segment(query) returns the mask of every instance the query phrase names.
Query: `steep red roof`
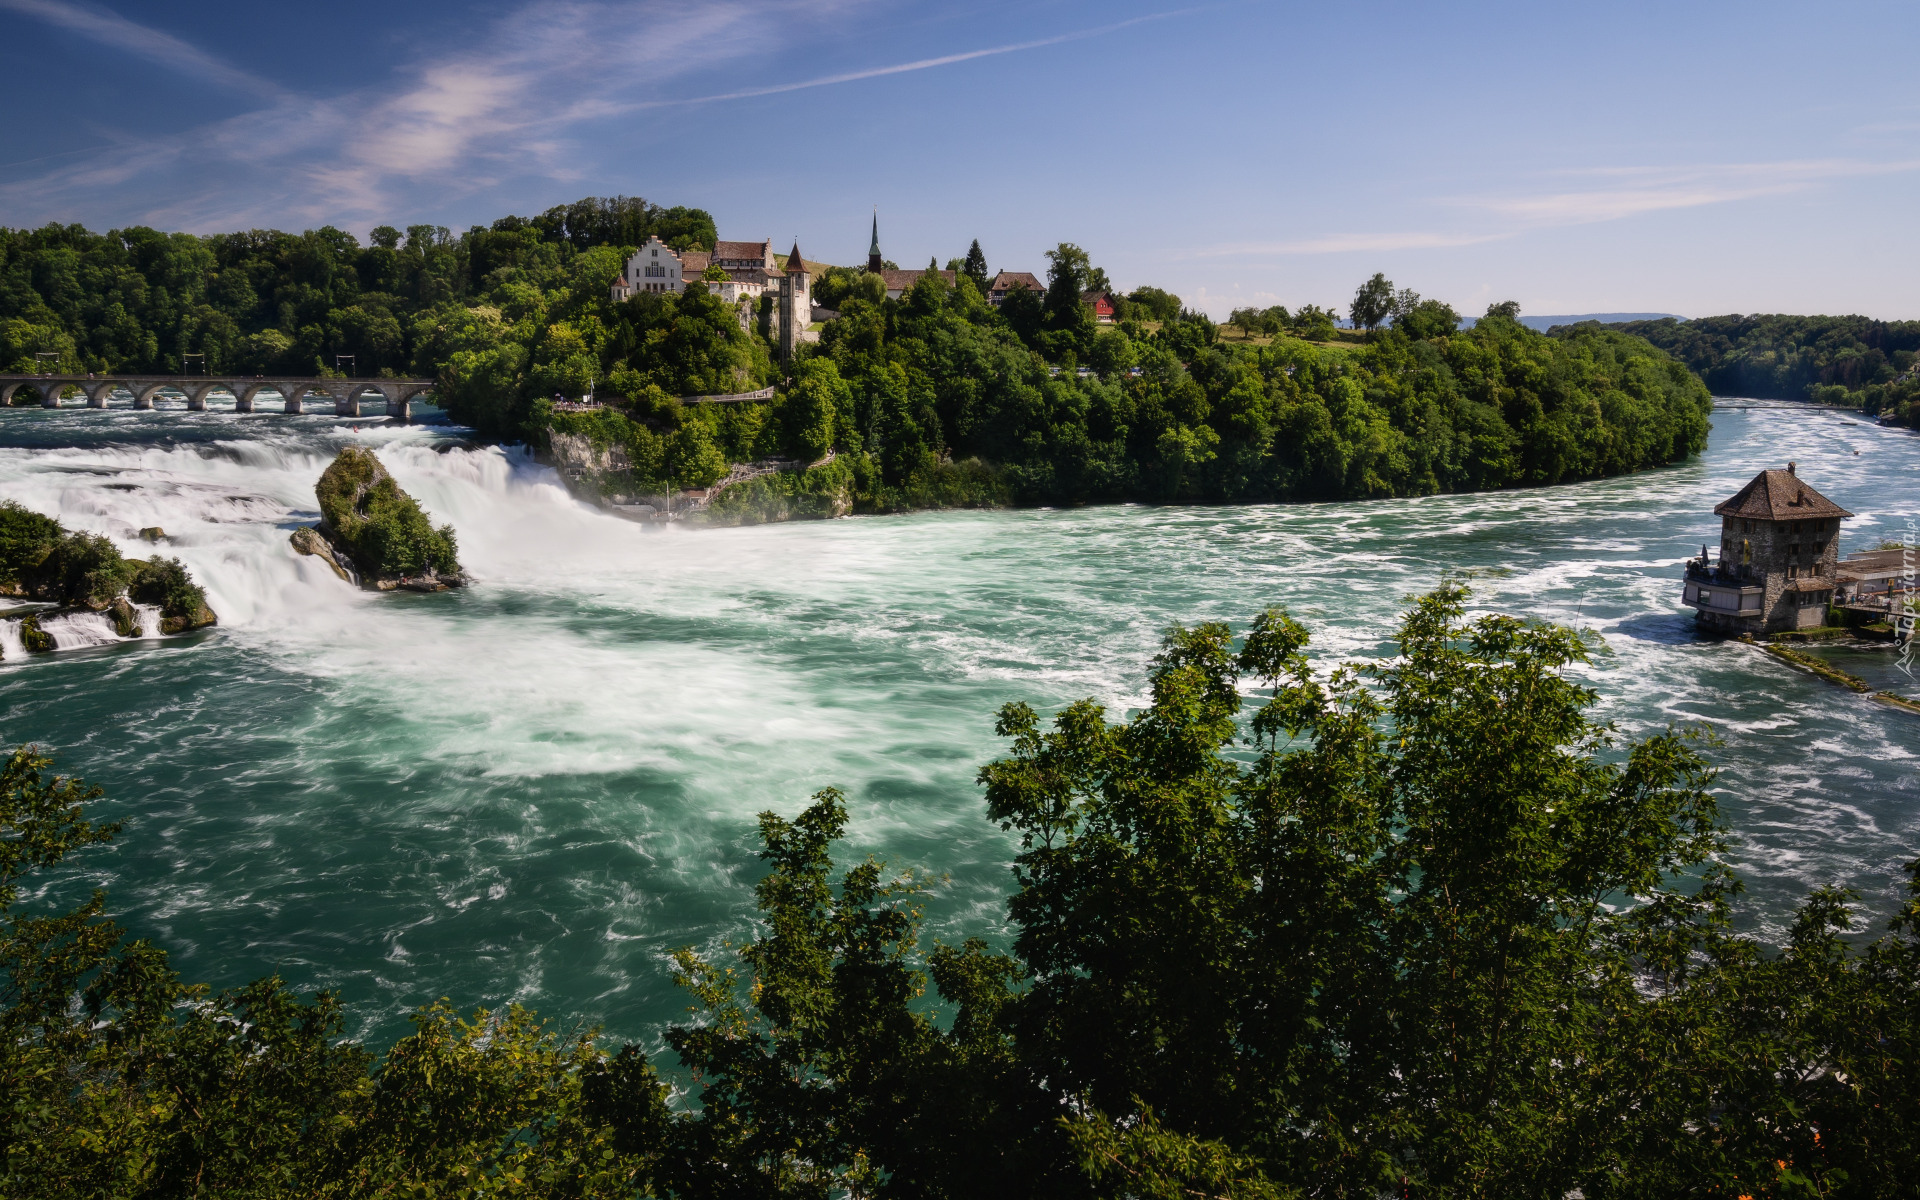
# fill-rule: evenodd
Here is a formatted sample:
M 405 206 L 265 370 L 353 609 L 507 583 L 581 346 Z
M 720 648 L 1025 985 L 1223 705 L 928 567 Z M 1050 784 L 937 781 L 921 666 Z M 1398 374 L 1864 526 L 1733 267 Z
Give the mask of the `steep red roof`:
M 1717 515 L 1768 520 L 1791 520 L 1832 517 L 1846 518 L 1854 515 L 1827 499 L 1799 478 L 1791 464 L 1787 470 L 1764 470 L 1732 497 L 1712 510 Z
M 1045 291 L 1045 286 L 1033 273 L 1023 272 L 1002 271 L 997 274 L 989 287 L 989 292 L 1001 292 L 1018 287 L 1022 287 L 1038 291 Z
M 796 241 L 789 256 L 784 269 L 786 273 L 806 273 L 807 269 L 804 261 L 798 249 Z
M 683 276 L 687 278 L 697 278 L 711 264 L 712 256 L 708 252 L 696 250 L 687 250 L 678 254 L 683 268 Z

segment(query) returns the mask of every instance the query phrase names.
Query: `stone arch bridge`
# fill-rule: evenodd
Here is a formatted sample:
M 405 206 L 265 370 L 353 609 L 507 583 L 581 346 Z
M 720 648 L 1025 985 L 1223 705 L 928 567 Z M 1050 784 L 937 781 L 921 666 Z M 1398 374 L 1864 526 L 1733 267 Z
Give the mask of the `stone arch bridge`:
M 424 379 L 361 379 L 275 377 L 134 375 L 0 375 L 0 407 L 10 406 L 21 388 L 33 389 L 45 408 L 66 407 L 61 400 L 70 387 L 85 397 L 85 407 L 104 410 L 114 392 L 128 392 L 134 409 L 153 409 L 155 396 L 164 390 L 184 394 L 189 411 L 207 411 L 209 394 L 224 391 L 232 395 L 236 413 L 255 413 L 256 396 L 265 391 L 279 396 L 284 414 L 302 414 L 307 396 L 317 393 L 331 400 L 335 416 L 361 417 L 361 398 L 369 394 L 384 400 L 388 417 L 406 421 L 411 399 L 434 390 L 436 381 Z

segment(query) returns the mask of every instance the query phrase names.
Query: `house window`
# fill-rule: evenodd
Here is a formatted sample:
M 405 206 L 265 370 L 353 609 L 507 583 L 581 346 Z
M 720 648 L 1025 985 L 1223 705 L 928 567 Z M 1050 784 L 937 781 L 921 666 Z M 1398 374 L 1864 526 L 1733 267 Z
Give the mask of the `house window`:
M 651 250 L 652 257 L 658 259 L 658 248 Z

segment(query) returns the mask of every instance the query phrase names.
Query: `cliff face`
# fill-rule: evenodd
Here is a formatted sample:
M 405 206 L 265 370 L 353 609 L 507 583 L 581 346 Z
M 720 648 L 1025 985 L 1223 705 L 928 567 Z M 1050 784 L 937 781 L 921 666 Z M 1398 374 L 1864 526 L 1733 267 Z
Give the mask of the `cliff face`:
M 290 540 L 297 553 L 319 556 L 341 577 L 378 590 L 405 589 L 435 591 L 464 585 L 470 581 L 458 562 L 454 531 L 446 525 L 435 528 L 417 502 L 402 490 L 371 451 L 349 446 L 339 454 L 316 484 L 316 495 L 323 518 L 319 526 L 295 531 Z
M 597 446 L 587 435 L 551 430 L 545 460 L 557 470 L 574 496 L 635 519 L 729 526 L 806 519 L 826 519 L 849 515 L 852 510 L 852 471 L 831 456 L 810 468 L 791 462 L 736 463 L 712 487 L 672 492 L 664 495 L 642 493 L 636 484 L 627 448 L 617 443 Z

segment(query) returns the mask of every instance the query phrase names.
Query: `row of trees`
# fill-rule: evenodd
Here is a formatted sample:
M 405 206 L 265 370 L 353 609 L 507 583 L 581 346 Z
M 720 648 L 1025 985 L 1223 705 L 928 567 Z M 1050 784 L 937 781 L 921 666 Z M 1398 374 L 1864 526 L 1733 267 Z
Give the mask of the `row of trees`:
M 656 233 L 683 246 L 712 245 L 711 217 L 634 200 L 589 200 L 451 236 L 442 228 L 376 229 L 369 247 L 336 230 L 195 237 L 134 230 L 95 235 L 76 228 L 0 232 L 0 360 L 28 370 L 39 347 L 55 346 L 68 370 L 177 369 L 190 349 L 214 372 L 319 371 L 349 353 L 359 373 L 432 373 L 448 411 L 490 437 L 544 436 L 538 397 L 596 391 L 635 398 L 634 460 L 658 464 L 651 484 L 690 487 L 713 475 L 712 454 L 847 454 L 863 504 L 883 509 L 949 497 L 1059 503 L 1110 500 L 1229 501 L 1371 497 L 1555 483 L 1672 462 L 1704 445 L 1706 393 L 1667 357 L 1637 338 L 1595 330 L 1551 340 L 1519 326 L 1507 305 L 1463 335 L 1453 310 L 1376 277 L 1361 288 L 1351 314 L 1363 328 L 1392 323 L 1362 347 L 1327 347 L 1334 314 L 1317 306 L 1260 313 L 1260 330 L 1288 334 L 1265 346 L 1222 344 L 1214 323 L 1152 286 L 1116 298 L 1121 324 L 1097 327 L 1083 295 L 1112 288 L 1084 250 L 1067 242 L 1050 251 L 1045 289 L 1013 291 L 997 309 L 984 301 L 987 260 L 976 243 L 959 259 L 953 286 L 931 272 L 901 301 L 888 301 L 878 276 L 832 268 L 820 278 L 815 295 L 841 313 L 799 365 L 777 372 L 762 327 L 748 329 L 698 281 L 679 294 L 642 293 L 617 304 L 609 295 L 634 239 Z M 788 373 L 793 381 L 752 432 L 687 429 L 670 396 L 751 390 Z M 966 488 L 954 491 L 955 463 L 971 458 Z
M 71 910 L 39 910 L 67 855 L 113 836 L 84 818 L 94 794 L 24 749 L 0 775 L 0 1192 L 17 1197 L 309 1196 L 750 1197 L 1288 1197 L 1889 1198 L 1909 1195 L 1920 1152 L 1920 877 L 1885 937 L 1862 946 L 1850 895 L 1828 888 L 1809 896 L 1777 952 L 1732 931 L 1738 896 L 1701 737 L 1673 729 L 1627 745 L 1591 718 L 1581 635 L 1501 617 L 1465 618 L 1465 592 L 1444 586 L 1405 615 L 1394 659 L 1322 672 L 1307 662 L 1305 629 L 1270 610 L 1237 640 L 1222 623 L 1169 631 L 1151 674 L 1152 703 L 1121 722 L 1086 700 L 1045 721 L 1019 703 L 999 715 L 1010 754 L 982 769 L 988 818 L 1016 836 L 1009 944 L 926 944 L 918 904 L 930 878 L 832 861 L 849 812 L 831 789 L 793 818 L 763 814 L 757 926 L 733 952 L 673 957 L 695 1016 L 666 1030 L 662 1053 L 559 1036 L 521 1009 L 462 1018 L 444 1000 L 415 1014 L 416 1032 L 379 1054 L 342 1039 L 339 999 L 300 999 L 275 978 L 217 997 L 178 981 L 160 948 L 124 937 L 95 896 Z
M 1617 327 L 1669 351 L 1702 377 L 1714 394 L 1844 404 L 1914 424 L 1920 422 L 1920 321 L 1885 322 L 1857 316 L 1809 317 L 1779 315 L 1732 315 L 1682 321 L 1671 318 L 1625 323 Z
M 530 313 L 563 321 L 588 314 L 606 325 L 605 305 L 587 304 L 581 290 L 611 284 L 627 249 L 656 234 L 678 248 L 711 248 L 716 234 L 711 216 L 699 209 L 660 207 L 636 198 L 586 199 L 530 218 L 510 217 L 455 235 L 442 226 L 375 227 L 367 245 L 331 226 L 296 234 L 262 230 L 204 237 L 134 227 L 96 235 L 81 227 L 52 225 L 36 230 L 0 229 L 0 371 L 181 371 L 189 364 L 215 374 L 332 373 L 350 355 L 352 374 L 435 374 L 446 362 L 434 331 L 468 320 L 517 322 Z M 518 339 L 528 355 L 523 371 L 538 369 L 544 322 Z M 550 381 L 528 377 L 530 389 Z M 565 345 L 544 355 L 567 355 Z
M 1685 368 L 1638 338 L 1596 329 L 1551 339 L 1519 324 L 1513 306 L 1497 306 L 1469 332 L 1457 332 L 1450 310 L 1423 325 L 1438 304 L 1413 297 L 1401 326 L 1360 345 L 1327 348 L 1285 337 L 1266 345 L 1222 343 L 1210 320 L 1183 312 L 1153 328 L 1132 320 L 1100 328 L 1080 300 L 1074 247 L 1059 249 L 1046 293 L 1014 292 L 997 310 L 988 306 L 965 274 L 952 286 L 929 274 L 896 303 L 848 293 L 816 350 L 796 368 L 793 396 L 827 396 L 836 413 L 830 445 L 872 463 L 873 496 L 925 486 L 948 462 L 976 457 L 997 466 L 1016 500 L 1054 503 L 1130 499 L 1209 501 L 1364 498 L 1556 483 L 1677 461 L 1704 446 L 1709 397 Z

